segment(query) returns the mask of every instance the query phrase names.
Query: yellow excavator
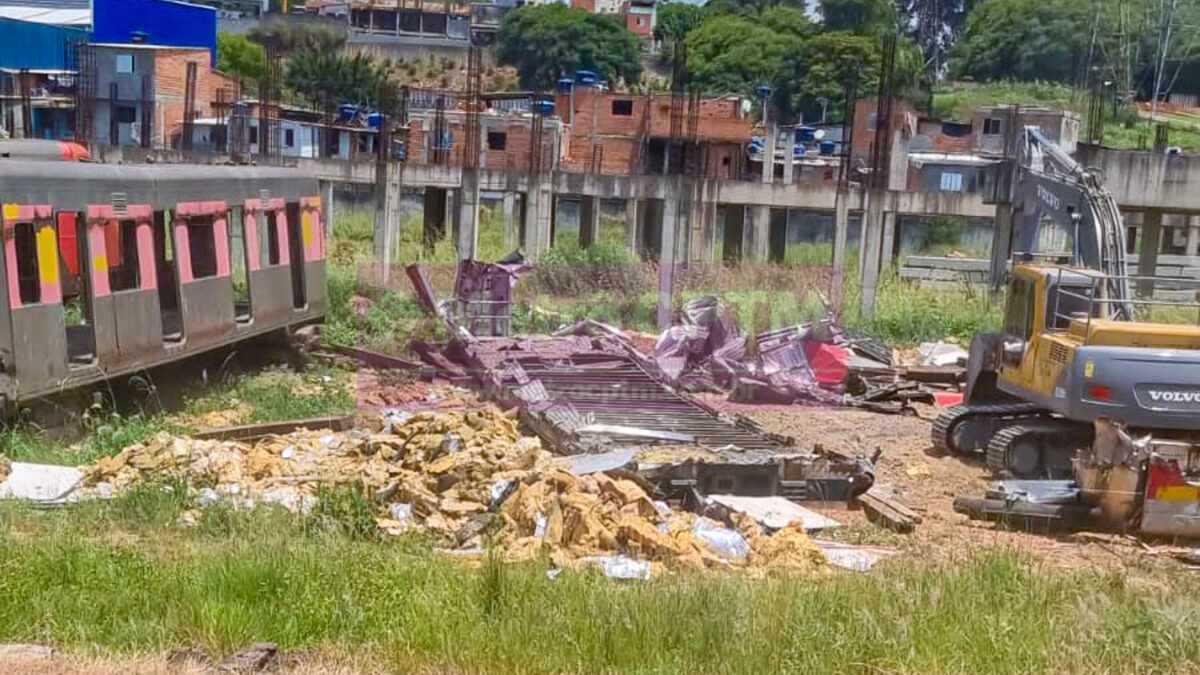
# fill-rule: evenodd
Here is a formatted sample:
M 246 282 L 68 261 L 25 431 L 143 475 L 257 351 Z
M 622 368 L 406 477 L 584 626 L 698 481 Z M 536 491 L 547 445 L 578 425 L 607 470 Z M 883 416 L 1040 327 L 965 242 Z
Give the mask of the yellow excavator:
M 1011 193 L 1014 210 L 1014 263 L 1009 280 L 1002 331 L 976 336 L 970 347 L 965 404 L 947 409 L 936 419 L 931 436 L 935 447 L 951 453 L 984 452 L 989 467 L 999 476 L 1022 479 L 1081 478 L 1080 452 L 1092 454 L 1098 425 L 1116 425 L 1127 438 L 1138 439 L 1136 460 L 1128 449 L 1124 462 L 1130 466 L 1152 457 L 1177 469 L 1169 481 L 1183 513 L 1196 513 L 1195 523 L 1200 524 L 1200 484 L 1191 479 L 1200 471 L 1200 325 L 1200 304 L 1177 288 L 1186 281 L 1129 276 L 1126 272 L 1124 228 L 1119 211 L 1098 176 L 1082 167 L 1032 127 L 1025 129 Z M 1130 286 L 1151 287 L 1164 281 L 1175 286 L 1174 299 L 1135 299 Z M 1070 244 L 1050 253 L 1040 245 L 1056 239 Z M 1168 322 L 1159 318 L 1191 318 L 1191 323 Z

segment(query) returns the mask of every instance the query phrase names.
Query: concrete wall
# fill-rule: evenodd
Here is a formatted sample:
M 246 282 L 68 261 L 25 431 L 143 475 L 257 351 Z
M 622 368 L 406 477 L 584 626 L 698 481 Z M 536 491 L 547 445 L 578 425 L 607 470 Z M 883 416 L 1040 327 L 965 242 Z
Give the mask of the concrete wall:
M 1082 165 L 1102 171 L 1106 187 L 1124 210 L 1159 209 L 1170 212 L 1200 213 L 1200 155 L 1170 155 L 1149 151 L 1126 151 L 1109 149 L 1094 145 L 1080 143 L 1076 157 Z

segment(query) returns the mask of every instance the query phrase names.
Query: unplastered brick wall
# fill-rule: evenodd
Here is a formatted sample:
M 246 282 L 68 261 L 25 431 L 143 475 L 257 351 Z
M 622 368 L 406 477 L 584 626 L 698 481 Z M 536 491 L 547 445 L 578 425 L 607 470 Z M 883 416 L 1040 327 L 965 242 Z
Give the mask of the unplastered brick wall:
M 667 95 L 628 95 L 598 92 L 593 88 L 580 87 L 575 90 L 573 106 L 571 94 L 559 95 L 555 103 L 561 117 L 571 126 L 574 139 L 585 139 L 591 136 L 624 136 L 629 138 L 654 137 L 663 138 L 671 136 L 671 97 Z M 701 99 L 696 117 L 696 141 L 749 143 L 752 131 L 752 121 L 740 114 L 740 101 L 736 98 L 721 99 Z M 679 132 L 690 135 L 689 102 L 685 99 L 682 103 Z
M 218 97 L 217 91 L 223 88 L 230 92 L 225 100 L 236 100 L 238 93 L 237 80 L 210 68 L 210 52 L 206 49 L 154 49 L 155 118 L 155 142 L 167 145 L 172 137 L 180 132 L 185 114 L 187 63 L 192 62 L 197 64 L 197 75 L 195 97 L 195 112 L 197 117 L 211 117 L 218 114 L 213 105 Z

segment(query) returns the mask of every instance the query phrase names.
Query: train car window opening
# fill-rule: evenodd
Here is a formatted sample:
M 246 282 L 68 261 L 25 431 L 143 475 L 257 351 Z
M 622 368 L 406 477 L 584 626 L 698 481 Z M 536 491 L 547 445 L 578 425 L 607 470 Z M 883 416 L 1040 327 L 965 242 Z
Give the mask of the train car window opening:
M 307 301 L 305 284 L 304 255 L 301 228 L 301 210 L 298 202 L 288 202 L 286 206 L 287 226 L 287 242 L 289 253 L 293 292 L 293 308 L 302 309 L 307 306 Z
M 41 300 L 40 295 L 41 288 L 39 275 L 35 228 L 33 223 L 17 223 L 14 228 L 14 236 L 17 265 L 17 275 L 19 294 L 22 305 L 39 304 Z
M 212 216 L 192 217 L 187 222 L 188 241 L 193 279 L 199 279 L 216 276 L 217 271 L 217 258 Z
M 245 227 L 244 214 L 241 207 L 231 207 L 228 215 L 229 235 L 228 239 L 231 267 L 235 320 L 242 323 L 248 323 L 252 318 L 250 284 L 248 272 L 249 256 Z
M 154 236 L 155 265 L 158 281 L 158 293 L 164 342 L 175 343 L 183 340 L 182 322 L 179 310 L 179 298 L 178 279 L 174 256 L 173 231 L 167 224 L 172 221 L 172 213 L 168 210 L 154 212 L 153 232 Z
M 274 266 L 280 264 L 281 256 L 281 250 L 278 226 L 278 210 L 272 210 L 264 213 L 260 227 L 260 262 L 262 266 Z
M 134 290 L 141 288 L 139 257 L 137 242 L 137 223 L 133 220 L 122 220 L 108 225 L 115 233 L 115 246 L 107 249 L 109 281 L 111 291 L 116 292 Z

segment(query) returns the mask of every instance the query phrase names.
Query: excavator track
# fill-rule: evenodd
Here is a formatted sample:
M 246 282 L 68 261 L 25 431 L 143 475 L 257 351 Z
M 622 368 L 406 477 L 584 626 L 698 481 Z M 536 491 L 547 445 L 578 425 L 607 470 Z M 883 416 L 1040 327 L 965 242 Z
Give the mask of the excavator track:
M 1044 417 L 1017 421 L 998 430 L 989 442 L 986 453 L 988 467 L 997 475 L 1018 478 L 1052 478 L 1069 476 L 1071 471 L 1071 459 L 1076 448 L 1091 444 L 1093 436 L 1091 425 L 1060 418 Z
M 987 422 L 997 426 L 1025 419 L 1039 419 L 1043 413 L 1042 409 L 1035 404 L 1022 402 L 978 404 L 967 404 L 950 407 L 943 410 L 935 420 L 932 427 L 931 436 L 934 447 L 941 452 L 953 454 L 963 454 L 972 451 L 958 446 L 958 431 L 961 424 L 977 421 Z M 988 443 L 981 443 L 981 448 L 986 447 Z

